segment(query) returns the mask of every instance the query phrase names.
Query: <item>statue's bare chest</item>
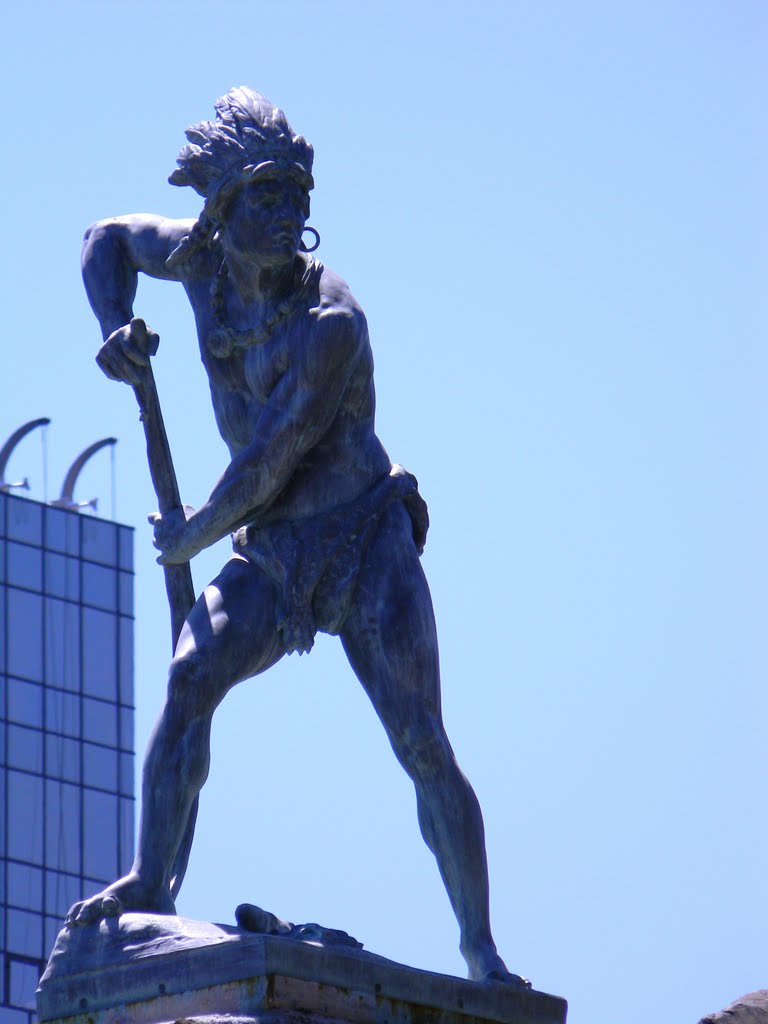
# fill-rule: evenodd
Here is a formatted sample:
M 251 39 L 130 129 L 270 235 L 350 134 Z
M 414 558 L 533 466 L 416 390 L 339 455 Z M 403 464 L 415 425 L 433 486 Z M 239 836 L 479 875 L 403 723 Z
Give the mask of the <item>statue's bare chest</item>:
M 242 368 L 243 386 L 251 397 L 261 404 L 266 402 L 288 369 L 290 361 L 290 340 L 285 329 L 276 332 L 275 336 L 264 342 L 253 344 L 244 350 L 242 357 Z
M 283 331 L 279 335 L 265 342 L 237 348 L 225 356 L 210 352 L 205 335 L 200 338 L 203 359 L 209 374 L 214 411 L 223 438 L 233 451 L 239 450 L 251 443 L 263 409 L 273 397 L 273 393 L 290 366 L 290 344 Z M 285 404 L 290 404 L 290 395 L 284 395 Z

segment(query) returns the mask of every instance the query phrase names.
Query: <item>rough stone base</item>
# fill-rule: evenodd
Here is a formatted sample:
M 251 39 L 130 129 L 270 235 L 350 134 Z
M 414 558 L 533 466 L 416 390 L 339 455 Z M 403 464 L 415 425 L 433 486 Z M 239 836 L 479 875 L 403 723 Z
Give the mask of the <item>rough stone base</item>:
M 707 1016 L 701 1020 L 698 1024 L 768 1024 L 768 989 L 753 992 L 738 999 L 723 1010 Z
M 342 1024 L 471 1024 L 489 1021 L 498 1024 L 565 1024 L 567 1003 L 558 997 L 494 982 L 481 984 L 410 968 L 366 952 L 277 936 L 247 933 L 236 928 L 154 915 L 127 914 L 89 927 L 62 931 L 38 990 L 38 1010 L 41 1021 L 59 1024 Z

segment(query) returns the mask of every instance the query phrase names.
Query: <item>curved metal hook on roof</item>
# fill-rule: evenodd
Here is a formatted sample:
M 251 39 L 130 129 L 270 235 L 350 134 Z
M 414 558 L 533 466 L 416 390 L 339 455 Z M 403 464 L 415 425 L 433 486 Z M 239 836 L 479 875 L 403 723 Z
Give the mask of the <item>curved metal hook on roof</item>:
M 30 421 L 19 428 L 10 436 L 0 451 L 0 492 L 6 492 L 13 488 L 20 488 L 29 489 L 29 482 L 27 478 L 17 483 L 10 483 L 5 480 L 6 467 L 12 453 L 20 441 L 35 428 L 49 425 L 51 421 L 47 416 Z
M 67 472 L 62 488 L 61 494 L 59 498 L 49 503 L 53 506 L 60 507 L 72 510 L 90 506 L 96 509 L 98 498 L 83 502 L 74 502 L 74 490 L 78 477 L 86 462 L 97 452 L 107 446 L 114 446 L 117 442 L 117 438 L 111 437 L 96 442 L 84 450 L 74 461 Z

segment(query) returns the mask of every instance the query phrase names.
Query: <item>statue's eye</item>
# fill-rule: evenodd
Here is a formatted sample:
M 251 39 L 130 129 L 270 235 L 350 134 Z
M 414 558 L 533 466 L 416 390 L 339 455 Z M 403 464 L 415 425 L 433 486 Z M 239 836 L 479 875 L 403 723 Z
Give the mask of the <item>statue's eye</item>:
M 247 198 L 248 205 L 252 207 L 265 206 L 271 206 L 281 201 L 283 194 L 283 190 L 279 183 L 271 181 L 265 181 L 252 184 L 248 191 Z

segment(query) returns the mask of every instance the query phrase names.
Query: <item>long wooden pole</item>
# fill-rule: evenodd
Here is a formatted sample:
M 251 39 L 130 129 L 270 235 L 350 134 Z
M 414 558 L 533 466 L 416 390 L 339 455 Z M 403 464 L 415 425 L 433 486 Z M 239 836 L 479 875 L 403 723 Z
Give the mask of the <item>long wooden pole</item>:
M 145 434 L 148 464 L 161 515 L 183 512 L 179 490 L 161 410 L 152 367 L 148 360 L 147 366 L 142 368 L 140 379 L 132 385 L 140 410 L 140 418 Z M 195 603 L 195 593 L 189 562 L 181 564 L 164 566 L 165 583 L 171 618 L 172 649 L 174 653 L 183 626 Z M 171 878 L 171 892 L 174 899 L 181 887 L 191 848 L 198 806 L 197 796 L 190 810 L 183 838 L 176 856 Z M 149 360 L 149 338 L 145 322 L 138 317 L 131 321 L 132 332 L 139 342 L 144 342 Z
M 133 386 L 140 410 L 140 417 L 145 433 L 149 468 L 161 515 L 165 516 L 175 513 L 183 513 L 178 487 L 158 398 L 154 375 L 150 364 L 142 375 L 142 381 Z M 172 653 L 174 652 L 183 626 L 195 602 L 195 596 L 190 564 L 186 563 L 163 566 L 171 619 Z

